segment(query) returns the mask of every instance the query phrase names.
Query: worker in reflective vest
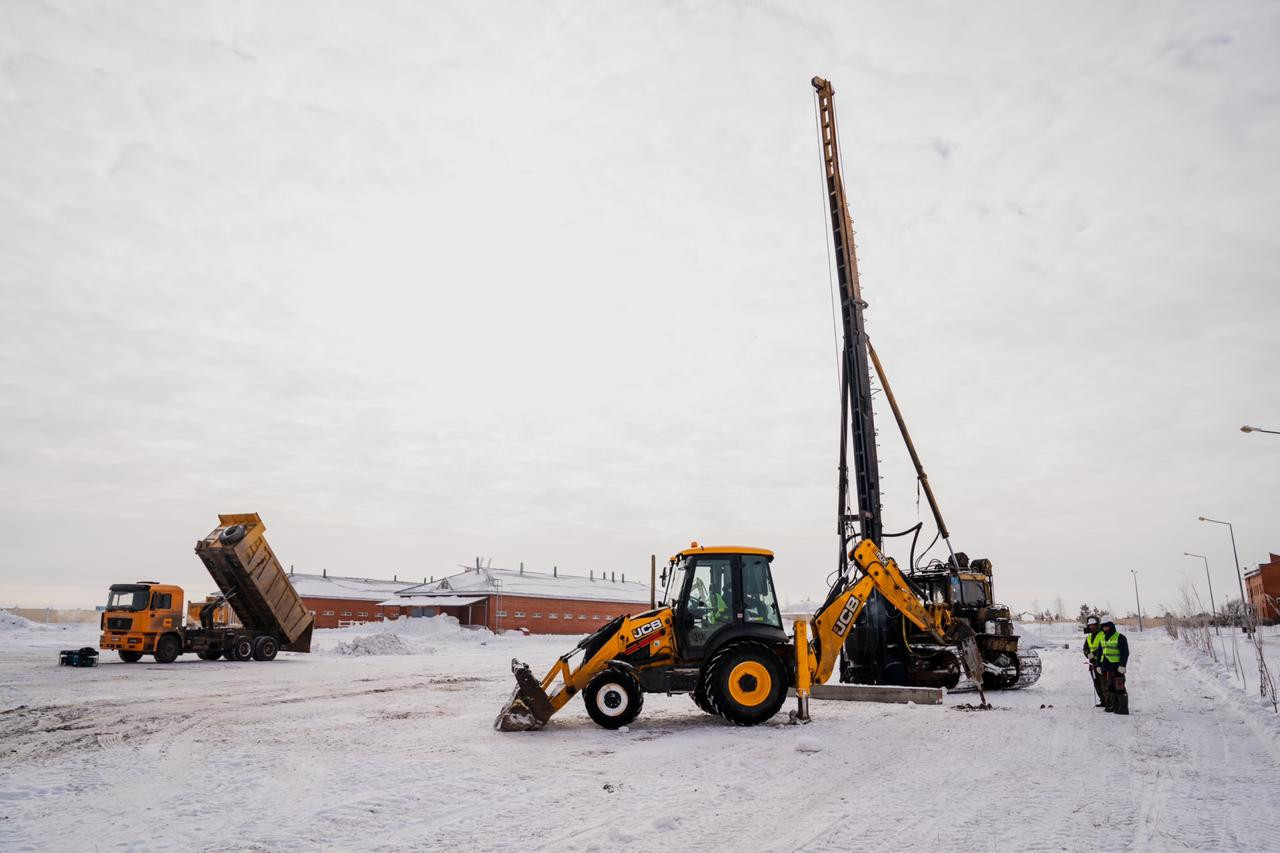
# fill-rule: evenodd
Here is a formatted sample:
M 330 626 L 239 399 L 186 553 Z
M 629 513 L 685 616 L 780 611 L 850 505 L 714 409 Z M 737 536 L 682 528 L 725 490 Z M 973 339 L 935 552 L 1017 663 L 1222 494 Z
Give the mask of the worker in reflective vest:
M 1101 657 L 1101 649 L 1104 638 L 1101 629 L 1099 616 L 1089 616 L 1086 621 L 1086 634 L 1083 651 L 1088 663 L 1090 676 L 1098 700 L 1096 707 L 1105 709 L 1105 689 L 1100 665 Z
M 1127 715 L 1129 711 L 1125 676 L 1129 654 L 1127 639 L 1117 631 L 1113 621 L 1102 622 L 1101 665 L 1104 677 L 1106 712 Z

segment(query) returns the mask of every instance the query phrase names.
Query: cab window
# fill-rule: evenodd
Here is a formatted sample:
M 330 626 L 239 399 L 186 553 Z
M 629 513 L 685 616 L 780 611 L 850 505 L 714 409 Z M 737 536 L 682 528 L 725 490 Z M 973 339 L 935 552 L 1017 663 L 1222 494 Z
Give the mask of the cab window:
M 780 628 L 782 624 L 773 587 L 767 558 L 756 555 L 747 555 L 742 558 L 742 580 L 744 615 L 745 621 L 765 624 Z
M 151 609 L 156 610 L 167 610 L 172 608 L 172 594 L 167 593 L 163 594 L 159 593 L 155 593 L 152 597 Z
M 145 609 L 148 598 L 148 591 L 144 588 L 135 590 L 111 591 L 109 597 L 107 605 L 107 610 L 125 610 L 136 611 Z
M 688 593 L 687 612 L 693 618 L 694 632 L 692 639 L 695 646 L 701 644 L 718 627 L 733 621 L 732 560 L 728 557 L 700 558 L 694 567 Z
M 674 605 L 684 589 L 689 566 L 687 562 L 683 560 L 667 568 L 667 586 L 664 595 L 665 602 Z
M 975 580 L 962 580 L 960 583 L 962 598 L 962 603 L 972 605 L 979 605 L 986 604 L 986 596 L 983 582 Z

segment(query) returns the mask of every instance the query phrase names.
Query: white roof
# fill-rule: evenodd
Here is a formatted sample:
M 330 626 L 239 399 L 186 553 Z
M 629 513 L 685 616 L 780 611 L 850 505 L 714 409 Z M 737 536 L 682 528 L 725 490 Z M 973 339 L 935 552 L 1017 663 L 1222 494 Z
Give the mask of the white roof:
M 484 600 L 485 596 L 461 596 L 444 594 L 440 595 L 411 595 L 401 596 L 380 602 L 380 606 L 441 606 L 445 607 L 469 605 Z
M 606 579 L 602 574 L 593 578 L 561 574 L 554 576 L 550 573 L 490 568 L 477 569 L 472 569 L 431 583 L 414 586 L 399 592 L 400 596 L 417 596 L 433 593 L 468 593 L 514 595 L 532 597 L 647 603 L 651 600 L 649 583 L 622 580 L 619 573 L 617 581 Z
M 348 577 L 324 576 L 297 573 L 289 576 L 291 582 L 300 596 L 316 598 L 329 598 L 380 601 L 412 585 L 411 582 Z

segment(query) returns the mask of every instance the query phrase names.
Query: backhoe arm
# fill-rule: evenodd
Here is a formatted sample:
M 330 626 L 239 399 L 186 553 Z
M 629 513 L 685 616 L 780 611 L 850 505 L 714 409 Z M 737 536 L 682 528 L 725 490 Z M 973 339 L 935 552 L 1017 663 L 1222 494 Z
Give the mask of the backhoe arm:
M 813 677 L 814 683 L 825 683 L 832 673 L 845 639 L 872 592 L 878 591 L 895 607 L 921 629 L 929 632 L 941 643 L 946 643 L 947 615 L 945 611 L 930 612 L 920 600 L 894 561 L 882 554 L 871 540 L 865 538 L 854 550 L 853 557 L 863 572 L 863 576 L 831 600 L 813 618 L 813 638 L 815 646 Z
M 810 657 L 813 683 L 823 684 L 830 678 L 844 642 L 871 593 L 875 590 L 918 627 L 928 632 L 940 643 L 958 645 L 962 666 L 981 692 L 982 664 L 974 632 L 963 621 L 953 621 L 945 608 L 932 609 L 923 602 L 892 559 L 885 556 L 872 541 L 864 538 L 854 550 L 852 557 L 863 572 L 863 577 L 830 599 L 813 619 L 813 652 Z

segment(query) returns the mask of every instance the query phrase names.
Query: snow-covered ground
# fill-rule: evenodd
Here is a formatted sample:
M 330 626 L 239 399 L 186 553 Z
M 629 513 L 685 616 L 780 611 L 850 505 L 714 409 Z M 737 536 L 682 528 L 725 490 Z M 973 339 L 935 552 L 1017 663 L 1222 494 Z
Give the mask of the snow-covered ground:
M 319 654 L 283 656 L 272 664 L 207 662 L 185 657 L 173 665 L 104 663 L 96 669 L 58 668 L 55 651 L 96 642 L 93 630 L 0 625 L 0 850 L 596 849 L 927 850 L 1275 850 L 1280 826 L 1280 735 L 1259 707 L 1235 700 L 1218 677 L 1160 631 L 1132 635 L 1132 716 L 1120 719 L 1095 710 L 1071 626 L 1034 626 L 1045 674 L 1033 690 L 994 695 L 994 712 L 965 712 L 954 707 L 973 696 L 957 692 L 942 708 L 815 701 L 813 724 L 738 729 L 698 712 L 687 697 L 647 696 L 643 715 L 626 733 L 599 730 L 575 700 L 543 732 L 501 735 L 490 723 L 511 689 L 511 656 L 545 667 L 573 641 L 563 637 L 492 636 L 444 626 L 318 632 Z M 372 642 L 399 645 L 395 654 L 342 654 L 341 649 Z
M 1263 723 L 1280 734 L 1280 717 L 1269 691 L 1274 688 L 1269 685 L 1267 694 L 1260 690 L 1261 675 L 1257 651 L 1253 643 L 1236 628 L 1223 628 L 1216 632 L 1209 630 L 1208 635 L 1211 650 L 1201 645 L 1203 639 L 1192 632 L 1184 631 L 1179 644 L 1179 653 L 1186 662 L 1194 665 L 1212 680 L 1225 699 L 1239 703 L 1242 707 L 1261 710 Z M 1280 687 L 1280 626 L 1262 626 L 1257 630 L 1263 654 L 1273 682 Z

